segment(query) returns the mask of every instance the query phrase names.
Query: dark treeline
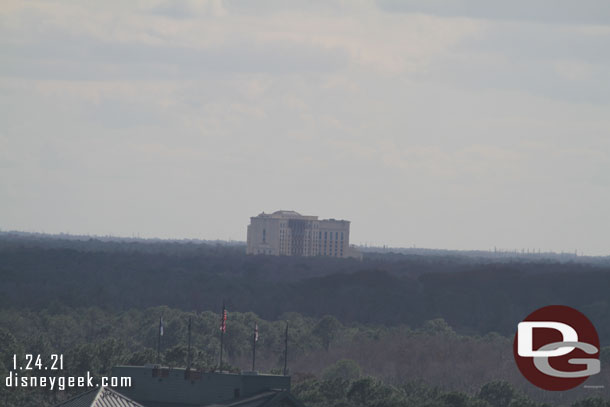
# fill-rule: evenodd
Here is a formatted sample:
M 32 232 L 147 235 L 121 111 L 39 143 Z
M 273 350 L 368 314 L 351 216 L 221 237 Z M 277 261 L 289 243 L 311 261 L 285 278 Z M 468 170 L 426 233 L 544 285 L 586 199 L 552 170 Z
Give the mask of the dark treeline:
M 493 331 L 509 337 L 513 335 L 517 323 L 536 308 L 551 304 L 570 305 L 585 313 L 596 326 L 604 345 L 610 344 L 610 268 L 578 263 L 503 261 L 456 256 L 386 255 L 366 255 L 363 262 L 350 259 L 245 256 L 242 246 L 228 246 L 186 242 L 119 242 L 15 238 L 5 235 L 0 240 L 0 308 L 53 309 L 57 307 L 85 307 L 94 306 L 117 311 L 163 305 L 189 311 L 217 310 L 225 298 L 230 308 L 237 311 L 251 311 L 267 319 L 276 319 L 285 312 L 297 312 L 314 318 L 329 314 L 342 321 L 390 325 L 405 324 L 416 328 L 429 319 L 442 318 L 460 333 L 483 335 Z
M 552 406 L 607 407 L 607 389 L 593 391 L 582 388 L 556 394 L 537 390 L 520 375 L 512 359 L 512 339 L 517 323 L 533 310 L 549 304 L 566 304 L 581 310 L 593 321 L 601 337 L 603 367 L 610 361 L 610 267 L 597 263 L 558 262 L 541 259 L 494 259 L 452 254 L 432 255 L 366 253 L 363 261 L 348 259 L 245 256 L 243 246 L 187 241 L 96 240 L 68 239 L 0 234 L 0 377 L 10 371 L 12 354 L 65 354 L 67 375 L 79 375 L 90 370 L 95 376 L 107 375 L 113 365 L 155 363 L 159 316 L 163 315 L 165 327 L 160 356 L 161 364 L 184 366 L 186 359 L 186 338 L 188 319 L 193 318 L 193 367 L 204 370 L 216 369 L 219 355 L 219 312 L 224 299 L 230 312 L 225 342 L 226 370 L 250 369 L 253 326 L 257 322 L 261 333 L 257 352 L 258 370 L 278 373 L 282 365 L 284 321 L 290 320 L 289 361 L 295 395 L 311 406 L 400 406 L 531 407 Z M 13 389 L 0 392 L 0 404 L 12 406 L 48 406 L 76 392 Z M 608 382 L 607 370 L 594 379 Z

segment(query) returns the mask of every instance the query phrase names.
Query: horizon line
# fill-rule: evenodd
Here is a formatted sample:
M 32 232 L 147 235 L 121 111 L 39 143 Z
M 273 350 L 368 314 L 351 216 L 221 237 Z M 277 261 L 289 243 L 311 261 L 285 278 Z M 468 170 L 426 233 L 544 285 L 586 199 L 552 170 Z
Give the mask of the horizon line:
M 557 256 L 573 258 L 610 258 L 610 254 L 604 255 L 586 255 L 581 251 L 560 251 L 525 248 L 514 248 L 510 249 L 494 247 L 491 249 L 462 249 L 419 247 L 412 245 L 411 247 L 395 246 L 383 244 L 379 245 L 366 242 L 350 243 L 351 246 L 373 253 L 413 252 L 447 252 L 465 254 L 475 254 L 496 255 L 500 257 L 530 257 Z M 148 241 L 183 242 L 220 243 L 226 243 L 232 245 L 246 245 L 246 240 L 228 239 L 217 239 L 193 238 L 147 237 L 143 237 L 136 235 L 131 236 L 87 234 L 76 234 L 68 232 L 59 232 L 53 233 L 41 231 L 7 230 L 0 229 L 0 235 L 27 235 L 51 238 L 72 238 L 72 240 L 94 239 L 98 240 L 137 241 L 144 242 Z

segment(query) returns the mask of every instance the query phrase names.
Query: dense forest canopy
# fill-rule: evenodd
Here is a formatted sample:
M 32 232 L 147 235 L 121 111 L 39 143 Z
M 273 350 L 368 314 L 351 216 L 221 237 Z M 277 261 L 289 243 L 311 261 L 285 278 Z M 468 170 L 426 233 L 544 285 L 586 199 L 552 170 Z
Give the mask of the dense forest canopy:
M 172 366 L 185 365 L 187 320 L 193 318 L 193 366 L 204 371 L 218 368 L 218 314 L 224 299 L 229 310 L 225 369 L 237 370 L 250 368 L 252 326 L 257 322 L 260 330 L 257 369 L 277 373 L 283 363 L 283 331 L 288 321 L 290 327 L 289 362 L 296 395 L 311 406 L 472 406 L 487 407 L 550 406 L 607 407 L 610 388 L 592 391 L 581 388 L 558 394 L 536 390 L 520 375 L 512 359 L 512 338 L 518 322 L 537 308 L 551 304 L 571 305 L 586 314 L 596 327 L 602 343 L 602 367 L 610 364 L 610 268 L 603 261 L 561 262 L 548 259 L 498 258 L 451 254 L 366 253 L 362 262 L 351 259 L 245 256 L 243 246 L 200 242 L 70 239 L 0 234 L 0 373 L 5 376 L 14 353 L 66 354 L 67 374 L 81 374 L 87 369 L 98 375 L 108 374 L 112 365 L 155 363 L 159 317 L 164 316 L 165 328 L 160 357 L 162 363 Z M 7 405 L 49 406 L 73 393 L 67 392 L 3 390 L 0 398 Z M 596 381 L 610 382 L 610 371 L 604 369 Z
M 14 237 L 4 234 L 0 240 L 0 307 L 30 308 L 37 310 L 56 306 L 83 307 L 95 306 L 116 311 L 164 305 L 188 311 L 217 310 L 224 299 L 232 310 L 255 313 L 266 319 L 276 319 L 284 312 L 295 312 L 314 317 L 330 314 L 342 321 L 394 325 L 403 323 L 416 328 L 429 319 L 444 318 L 457 332 L 482 335 L 493 332 L 512 336 L 517 323 L 534 310 L 545 305 L 562 304 L 575 307 L 588 316 L 597 328 L 603 345 L 610 344 L 610 266 L 573 262 L 531 261 L 451 256 L 396 255 L 366 254 L 362 262 L 353 259 L 246 256 L 242 246 L 185 242 L 76 240 Z
M 530 385 L 519 373 L 512 359 L 512 339 L 495 334 L 480 336 L 459 335 L 442 319 L 427 321 L 417 330 L 404 325 L 343 324 L 331 315 L 313 318 L 294 313 L 284 313 L 279 320 L 267 321 L 250 312 L 244 313 L 230 311 L 228 316 L 223 369 L 232 371 L 251 370 L 253 324 L 258 324 L 257 361 L 256 370 L 280 374 L 283 365 L 284 329 L 289 326 L 288 363 L 295 394 L 310 406 L 458 406 L 494 407 L 499 406 L 552 406 L 607 407 L 599 397 L 609 397 L 608 389 L 589 390 L 580 388 L 563 393 L 545 392 Z M 13 355 L 40 354 L 45 361 L 53 354 L 64 354 L 66 370 L 50 372 L 33 370 L 19 373 L 33 376 L 64 375 L 85 375 L 88 370 L 95 377 L 107 376 L 114 365 L 141 365 L 159 362 L 170 367 L 184 367 L 187 359 L 188 320 L 192 320 L 192 360 L 194 369 L 208 371 L 218 368 L 219 357 L 219 314 L 212 312 L 190 312 L 164 307 L 116 312 L 97 308 L 71 308 L 59 306 L 52 310 L 35 311 L 8 309 L 0 310 L 0 377 L 6 377 L 12 365 Z M 0 399 L 8 406 L 49 406 L 83 390 L 79 389 L 58 390 L 17 388 L 9 389 L 0 387 Z M 159 360 L 157 354 L 159 319 L 162 315 L 164 322 L 164 334 L 161 338 Z M 602 349 L 602 364 L 610 364 L 610 346 Z M 610 371 L 604 370 L 594 383 L 610 382 Z M 589 397 L 594 404 L 581 404 Z M 502 398 L 506 404 L 497 404 L 497 397 Z

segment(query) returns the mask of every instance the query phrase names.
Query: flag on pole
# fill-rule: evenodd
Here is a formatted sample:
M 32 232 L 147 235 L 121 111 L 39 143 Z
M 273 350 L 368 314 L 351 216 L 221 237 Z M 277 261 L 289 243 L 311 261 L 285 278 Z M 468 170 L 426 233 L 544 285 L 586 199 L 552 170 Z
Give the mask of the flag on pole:
M 162 336 L 163 336 L 164 332 L 164 326 L 163 321 L 161 316 L 159 326 L 159 335 Z
M 225 333 L 226 331 L 227 312 L 225 307 L 223 303 L 223 308 L 221 317 L 221 321 L 220 328 L 221 332 Z
M 254 338 L 255 343 L 257 340 L 258 342 L 259 334 L 258 327 L 257 323 L 255 323 Z

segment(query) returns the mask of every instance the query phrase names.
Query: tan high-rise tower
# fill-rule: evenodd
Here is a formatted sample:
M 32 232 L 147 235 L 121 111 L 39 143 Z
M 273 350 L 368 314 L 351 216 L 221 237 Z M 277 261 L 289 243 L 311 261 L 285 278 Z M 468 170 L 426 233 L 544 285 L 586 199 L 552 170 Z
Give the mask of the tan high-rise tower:
M 255 217 L 251 217 L 251 221 L 247 231 L 247 254 L 257 254 L 299 256 L 361 257 L 359 253 L 349 246 L 349 234 L 350 222 L 345 220 L 325 219 L 320 221 L 317 216 L 304 216 L 294 211 L 279 210 L 271 214 L 262 213 Z

